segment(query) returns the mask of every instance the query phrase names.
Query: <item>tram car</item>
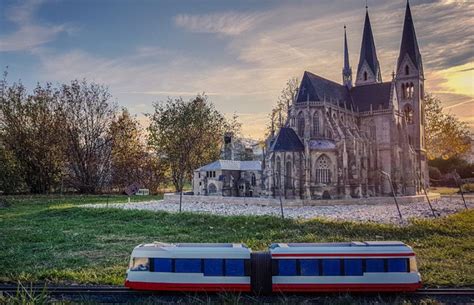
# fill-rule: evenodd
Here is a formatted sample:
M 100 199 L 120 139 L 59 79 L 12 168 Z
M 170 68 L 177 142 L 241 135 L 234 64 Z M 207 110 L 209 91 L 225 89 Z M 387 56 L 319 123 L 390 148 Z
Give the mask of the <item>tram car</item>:
M 421 288 L 421 279 L 417 269 L 415 254 L 410 247 L 401 242 L 376 242 L 326 243 L 300 243 L 274 244 L 269 248 L 272 259 L 272 290 L 284 292 L 339 292 L 343 291 L 380 292 L 414 291 Z
M 132 289 L 141 290 L 184 291 L 234 291 L 251 292 L 250 277 L 250 256 L 251 252 L 244 244 L 199 244 L 181 243 L 175 244 L 163 243 L 142 244 L 134 248 L 131 257 L 125 286 Z
M 183 291 L 201 291 L 205 292 L 226 291 L 252 292 L 260 294 L 291 292 L 402 292 L 414 291 L 421 288 L 421 279 L 417 269 L 415 255 L 412 248 L 401 242 L 368 241 L 367 242 L 331 243 L 284 243 L 272 244 L 267 251 L 253 252 L 243 244 L 172 244 L 158 243 L 139 245 L 133 250 L 125 284 L 128 288 L 140 290 Z

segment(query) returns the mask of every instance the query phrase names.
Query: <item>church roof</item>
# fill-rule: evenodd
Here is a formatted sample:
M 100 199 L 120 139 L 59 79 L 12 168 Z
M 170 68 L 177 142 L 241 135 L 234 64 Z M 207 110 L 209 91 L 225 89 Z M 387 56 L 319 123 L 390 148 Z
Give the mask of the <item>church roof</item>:
M 209 171 L 224 170 L 247 171 L 258 171 L 262 170 L 261 161 L 245 161 L 225 160 L 219 160 L 203 166 L 195 170 L 198 171 Z
M 301 82 L 296 102 L 304 102 L 308 100 L 313 101 L 321 101 L 325 100 L 329 102 L 333 101 L 343 107 L 345 101 L 349 108 L 351 101 L 347 87 L 309 72 L 305 71 Z
M 386 82 L 384 83 L 379 83 L 361 86 L 357 86 L 352 88 L 350 92 L 353 102 L 354 106 L 361 112 L 370 111 L 370 106 L 372 103 L 372 109 L 377 110 L 381 108 L 386 110 L 390 104 L 391 94 L 391 90 L 392 82 Z
M 422 65 L 422 61 L 416 36 L 414 25 L 411 13 L 409 2 L 407 1 L 405 17 L 403 29 L 402 41 L 401 42 L 400 52 L 397 65 L 397 70 L 399 69 L 402 61 L 407 53 L 412 61 L 419 70 Z
M 273 144 L 270 149 L 272 151 L 304 151 L 304 146 L 303 144 L 293 129 L 288 127 L 282 127 L 279 132 Z
M 368 10 L 366 13 L 363 36 L 361 47 L 360 57 L 358 67 L 358 75 L 365 61 L 367 62 L 373 73 L 376 77 L 379 69 L 379 62 L 377 57 L 375 44 L 373 34 L 369 17 Z

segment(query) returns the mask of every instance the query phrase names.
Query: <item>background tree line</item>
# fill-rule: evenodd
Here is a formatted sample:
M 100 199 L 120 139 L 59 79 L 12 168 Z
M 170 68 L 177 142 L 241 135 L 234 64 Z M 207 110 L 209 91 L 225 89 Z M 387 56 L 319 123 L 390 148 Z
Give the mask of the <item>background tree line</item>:
M 135 184 L 156 193 L 162 185 L 171 181 L 177 190 L 181 190 L 185 182 L 189 181 L 194 169 L 219 157 L 223 131 L 232 127 L 204 96 L 200 95 L 189 101 L 177 99 L 155 104 L 155 112 L 149 115 L 151 123 L 147 130 L 143 130 L 139 122 L 126 108 L 118 109 L 106 87 L 92 82 L 74 80 L 67 84 L 55 86 L 49 83 L 37 86 L 31 93 L 20 82 L 8 84 L 5 76 L 0 83 L 0 193 L 46 193 L 68 191 L 76 191 L 81 193 L 122 192 L 128 185 Z

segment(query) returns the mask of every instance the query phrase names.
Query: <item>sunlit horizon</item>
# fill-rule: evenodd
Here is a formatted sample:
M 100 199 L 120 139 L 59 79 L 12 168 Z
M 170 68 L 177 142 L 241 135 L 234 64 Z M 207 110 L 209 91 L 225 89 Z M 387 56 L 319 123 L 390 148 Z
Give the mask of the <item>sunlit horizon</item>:
M 266 2 L 244 1 L 235 2 L 201 1 L 198 6 L 184 1 L 155 1 L 88 2 L 86 6 L 79 2 L 64 1 L 32 0 L 22 2 L 9 0 L 0 2 L 2 17 L 0 21 L 0 63 L 2 67 L 8 66 L 9 82 L 20 80 L 30 89 L 38 82 L 58 83 L 85 78 L 108 86 L 115 101 L 137 115 L 141 122 L 147 123 L 143 115 L 153 111 L 153 102 L 182 96 L 185 100 L 205 91 L 218 110 L 230 117 L 235 113 L 241 121 L 243 136 L 258 139 L 263 139 L 269 114 L 287 80 L 293 77 L 301 78 L 306 70 L 340 83 L 343 55 L 343 26 L 347 25 L 350 62 L 355 73 L 358 63 L 366 1 L 303 1 L 299 2 L 279 1 Z M 426 80 L 426 91 L 440 98 L 446 111 L 455 115 L 468 124 L 474 133 L 474 20 L 470 14 L 474 9 L 474 4 L 466 1 L 412 1 L 411 6 L 417 35 L 423 60 Z M 384 82 L 390 80 L 399 52 L 405 4 L 405 0 L 368 1 L 371 21 Z

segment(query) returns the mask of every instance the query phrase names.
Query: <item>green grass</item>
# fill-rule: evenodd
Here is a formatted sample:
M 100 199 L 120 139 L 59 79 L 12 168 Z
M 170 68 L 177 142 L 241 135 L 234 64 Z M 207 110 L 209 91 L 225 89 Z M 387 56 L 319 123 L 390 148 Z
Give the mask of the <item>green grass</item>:
M 0 208 L 0 282 L 34 282 L 73 283 L 122 284 L 131 251 L 137 244 L 154 241 L 177 242 L 243 242 L 255 250 L 265 249 L 271 242 L 304 242 L 370 240 L 378 239 L 403 241 L 414 247 L 418 257 L 419 267 L 425 284 L 429 286 L 474 286 L 474 210 L 466 211 L 450 217 L 436 220 L 419 220 L 406 227 L 374 224 L 359 224 L 347 222 L 281 220 L 275 217 L 226 217 L 186 213 L 176 214 L 161 212 L 136 211 L 113 209 L 91 209 L 78 207 L 79 204 L 108 201 L 105 196 L 68 196 L 64 197 L 44 196 L 7 197 L 8 205 Z M 111 196 L 108 202 L 126 202 L 127 198 L 123 196 Z M 160 197 L 132 197 L 133 201 L 155 199 Z
M 429 192 L 438 193 L 442 195 L 453 195 L 458 193 L 459 192 L 459 188 L 449 187 L 431 187 Z

